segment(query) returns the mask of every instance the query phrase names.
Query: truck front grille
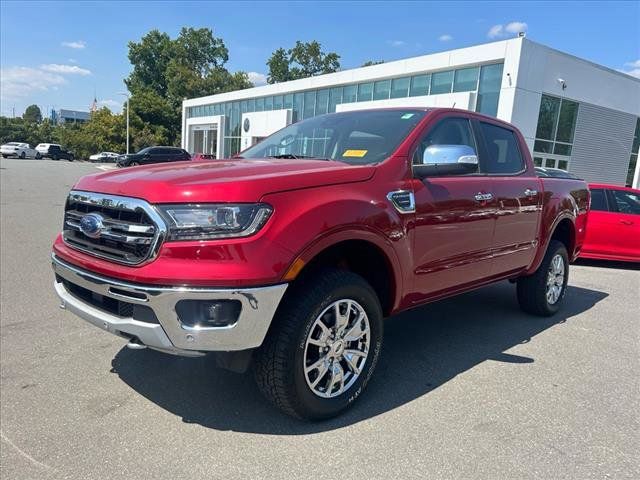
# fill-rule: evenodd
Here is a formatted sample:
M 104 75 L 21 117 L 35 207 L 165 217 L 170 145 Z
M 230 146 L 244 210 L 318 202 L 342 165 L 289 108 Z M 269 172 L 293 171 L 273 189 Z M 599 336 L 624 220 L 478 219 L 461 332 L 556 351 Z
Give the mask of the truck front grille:
M 64 217 L 63 238 L 66 244 L 73 248 L 95 256 L 126 265 L 137 265 L 154 257 L 164 237 L 166 229 L 164 222 L 155 210 L 148 203 L 138 199 L 76 191 L 72 191 L 67 200 Z M 95 230 L 90 232 L 82 226 L 82 218 L 92 213 Z

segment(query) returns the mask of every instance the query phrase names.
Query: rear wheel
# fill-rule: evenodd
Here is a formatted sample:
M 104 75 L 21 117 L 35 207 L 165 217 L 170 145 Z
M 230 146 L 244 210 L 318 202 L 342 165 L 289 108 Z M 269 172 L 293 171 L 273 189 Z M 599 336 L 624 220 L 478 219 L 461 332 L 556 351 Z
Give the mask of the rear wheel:
M 35 156 L 35 159 L 41 159 L 41 155 L 38 151 Z
M 517 283 L 517 293 L 519 304 L 525 312 L 540 316 L 551 316 L 559 310 L 565 295 L 569 271 L 568 253 L 564 244 L 556 240 L 551 240 L 544 258 L 541 264 L 534 274 L 519 279 Z
M 299 285 L 292 287 L 285 298 L 263 345 L 257 352 L 254 365 L 254 372 L 258 386 L 268 399 L 287 414 L 300 418 L 311 419 L 323 419 L 333 417 L 351 405 L 360 395 L 366 386 L 375 368 L 380 352 L 383 331 L 382 312 L 377 296 L 369 284 L 361 277 L 350 272 L 335 270 L 327 270 Z
M 55 161 L 59 160 L 58 159 L 58 156 L 57 155 L 53 155 L 51 158 Z
M 24 151 L 20 153 L 19 157 L 20 159 L 24 159 L 26 158 L 26 154 Z
M 130 162 L 129 166 L 139 166 L 140 164 L 140 163 L 136 161 L 131 161 L 133 162 Z
M 74 157 L 73 155 L 69 155 L 68 160 L 69 162 L 73 162 L 74 161 Z

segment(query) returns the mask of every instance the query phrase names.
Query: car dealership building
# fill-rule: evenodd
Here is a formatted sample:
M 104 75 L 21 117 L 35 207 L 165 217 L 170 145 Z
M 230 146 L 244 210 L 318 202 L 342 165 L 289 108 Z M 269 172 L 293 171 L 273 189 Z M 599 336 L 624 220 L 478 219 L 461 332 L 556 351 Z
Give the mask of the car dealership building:
M 183 102 L 182 131 L 182 147 L 192 153 L 208 153 L 220 158 L 233 155 L 292 122 L 326 113 L 377 107 L 452 107 L 473 110 L 513 123 L 522 131 L 537 165 L 565 169 L 588 181 L 638 186 L 640 179 L 640 164 L 637 160 L 640 141 L 640 79 L 544 46 L 521 37 L 416 57 L 292 81 L 187 100 Z

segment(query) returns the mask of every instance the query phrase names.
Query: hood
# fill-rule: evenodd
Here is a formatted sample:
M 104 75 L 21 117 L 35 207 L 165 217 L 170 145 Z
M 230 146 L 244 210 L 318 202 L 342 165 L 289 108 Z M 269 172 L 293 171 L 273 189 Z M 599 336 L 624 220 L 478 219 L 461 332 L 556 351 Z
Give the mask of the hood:
M 284 191 L 328 185 L 363 181 L 369 179 L 373 174 L 375 166 L 353 166 L 341 162 L 304 159 L 239 159 L 235 160 L 195 162 L 180 162 L 133 167 L 85 176 L 73 188 L 93 192 L 134 197 L 154 203 L 254 202 L 258 201 L 266 194 Z

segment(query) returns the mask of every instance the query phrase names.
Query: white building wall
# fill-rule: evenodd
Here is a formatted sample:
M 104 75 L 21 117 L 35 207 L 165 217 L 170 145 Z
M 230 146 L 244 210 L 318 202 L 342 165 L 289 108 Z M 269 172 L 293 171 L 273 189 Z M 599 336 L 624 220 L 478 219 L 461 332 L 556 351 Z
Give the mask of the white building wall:
M 284 109 L 280 110 L 243 113 L 241 119 L 241 151 L 253 145 L 252 139 L 266 137 L 285 127 L 291 123 L 292 119 L 292 114 L 290 109 Z

